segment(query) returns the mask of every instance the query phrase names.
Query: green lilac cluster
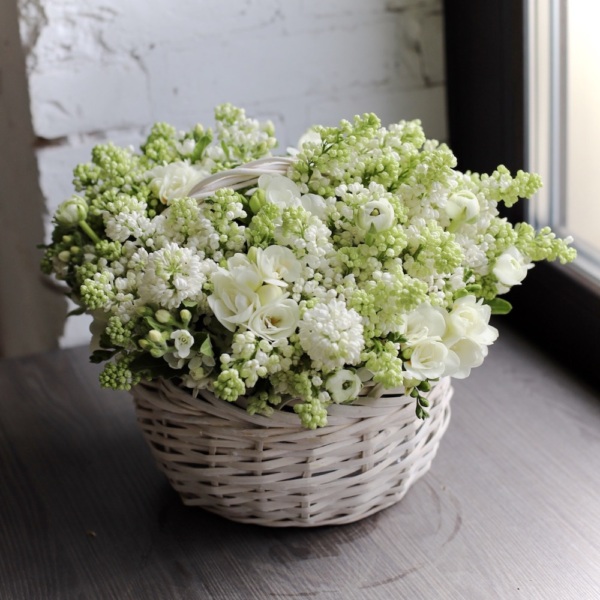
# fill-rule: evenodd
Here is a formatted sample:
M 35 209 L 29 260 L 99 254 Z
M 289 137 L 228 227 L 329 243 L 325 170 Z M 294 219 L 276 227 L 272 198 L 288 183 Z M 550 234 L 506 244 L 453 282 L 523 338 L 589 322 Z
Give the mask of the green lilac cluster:
M 212 393 L 231 403 L 243 396 L 249 413 L 267 415 L 290 405 L 306 428 L 325 426 L 329 404 L 354 402 L 363 386 L 378 385 L 413 396 L 419 418 L 427 417 L 427 391 L 442 376 L 465 377 L 482 362 L 498 333 L 489 323 L 490 313 L 510 310 L 500 295 L 522 282 L 536 260 L 573 261 L 576 251 L 547 228 L 537 231 L 527 223 L 512 224 L 498 214 L 498 202 L 510 206 L 542 185 L 537 175 L 519 171 L 514 177 L 502 166 L 489 176 L 460 172 L 448 146 L 426 138 L 419 121 L 401 122 L 384 128 L 375 114 L 367 114 L 333 127 L 312 127 L 289 158 L 269 157 L 276 144 L 273 125 L 248 118 L 243 109 L 227 104 L 216 107 L 214 132 L 200 124 L 185 133 L 161 122 L 153 127 L 139 152 L 105 143 L 93 149 L 91 162 L 75 167 L 75 194 L 58 207 L 51 242 L 45 249 L 41 269 L 66 282 L 78 310 L 93 315 L 93 360 L 106 363 L 99 380 L 104 387 L 127 390 L 143 380 L 165 377 L 196 393 Z M 222 184 L 210 187 L 222 175 Z

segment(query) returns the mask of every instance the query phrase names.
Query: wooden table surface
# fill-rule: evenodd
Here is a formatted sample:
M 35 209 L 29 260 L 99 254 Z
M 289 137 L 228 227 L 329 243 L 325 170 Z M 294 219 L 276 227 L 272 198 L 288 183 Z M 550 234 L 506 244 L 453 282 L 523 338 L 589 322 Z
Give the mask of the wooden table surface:
M 2 600 L 137 599 L 237 599 L 308 598 L 320 600 L 349 599 L 494 599 L 589 600 L 600 598 L 600 403 L 597 393 L 581 385 L 508 330 L 504 330 L 486 362 L 468 380 L 456 382 L 451 423 L 430 472 L 414 486 L 398 505 L 353 525 L 312 529 L 271 529 L 232 523 L 203 511 L 184 507 L 156 468 L 136 424 L 129 395 L 100 390 L 96 376 L 99 368 L 87 362 L 87 350 L 77 349 L 0 362 L 0 594 Z

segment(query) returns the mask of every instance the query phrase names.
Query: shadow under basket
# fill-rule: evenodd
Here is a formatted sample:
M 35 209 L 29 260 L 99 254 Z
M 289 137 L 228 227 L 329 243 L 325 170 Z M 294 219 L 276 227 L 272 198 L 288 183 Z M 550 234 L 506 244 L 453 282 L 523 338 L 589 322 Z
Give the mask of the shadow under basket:
M 450 417 L 450 402 L 453 392 L 449 378 L 444 378 L 428 392 L 430 418 L 419 420 L 415 414 L 415 399 L 389 391 L 376 398 L 364 396 L 351 405 L 333 405 L 328 408 L 328 425 L 312 431 L 302 427 L 296 414 L 283 410 L 268 417 L 248 414 L 245 409 L 217 398 L 209 392 L 202 390 L 196 399 L 189 392 L 163 380 L 141 383 L 132 390 L 139 425 L 158 465 L 186 505 L 198 506 L 234 521 L 276 527 L 305 527 L 349 523 L 364 518 L 398 502 L 413 483 L 429 469 Z

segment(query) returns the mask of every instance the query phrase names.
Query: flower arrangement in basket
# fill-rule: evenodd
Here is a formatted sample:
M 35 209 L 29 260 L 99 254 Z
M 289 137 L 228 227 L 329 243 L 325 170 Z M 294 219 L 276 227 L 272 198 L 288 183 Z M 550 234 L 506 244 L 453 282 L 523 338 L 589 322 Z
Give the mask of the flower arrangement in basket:
M 529 197 L 541 186 L 538 176 L 519 171 L 513 178 L 503 166 L 489 176 L 459 172 L 449 147 L 425 138 L 419 120 L 383 127 L 375 115 L 367 114 L 333 127 L 314 126 L 284 158 L 269 155 L 276 144 L 272 123 L 260 123 L 229 104 L 215 110 L 216 132 L 198 125 L 187 133 L 162 123 L 155 125 L 140 152 L 108 144 L 95 147 L 91 162 L 74 169 L 76 194 L 58 207 L 51 244 L 46 247 L 42 268 L 67 283 L 70 297 L 93 318 L 93 361 L 106 363 L 99 380 L 106 388 L 134 390 L 138 419 L 157 460 L 186 503 L 200 505 L 233 519 L 275 525 L 309 525 L 352 521 L 396 502 L 429 466 L 449 417 L 450 377 L 463 378 L 482 363 L 498 332 L 489 323 L 491 313 L 506 313 L 511 305 L 498 297 L 523 280 L 535 260 L 573 261 L 576 252 L 546 228 L 537 232 L 527 223 L 512 224 L 498 214 L 497 204 L 513 205 L 520 197 Z

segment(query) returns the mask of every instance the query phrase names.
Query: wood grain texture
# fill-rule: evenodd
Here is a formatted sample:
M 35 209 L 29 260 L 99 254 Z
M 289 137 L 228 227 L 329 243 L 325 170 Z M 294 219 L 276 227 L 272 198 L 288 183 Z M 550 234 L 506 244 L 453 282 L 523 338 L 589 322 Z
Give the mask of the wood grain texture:
M 578 383 L 512 333 L 504 331 L 485 364 L 466 381 L 457 381 L 451 423 L 432 467 L 399 504 L 363 521 L 345 526 L 281 530 L 233 523 L 195 508 L 184 507 L 157 470 L 135 422 L 130 396 L 98 389 L 96 367 L 88 363 L 85 349 L 50 353 L 26 359 L 0 361 L 0 598 L 9 600 L 132 599 L 234 599 L 307 598 L 321 600 L 421 598 L 457 600 L 500 599 L 586 600 L 600 597 L 600 404 L 596 393 Z

